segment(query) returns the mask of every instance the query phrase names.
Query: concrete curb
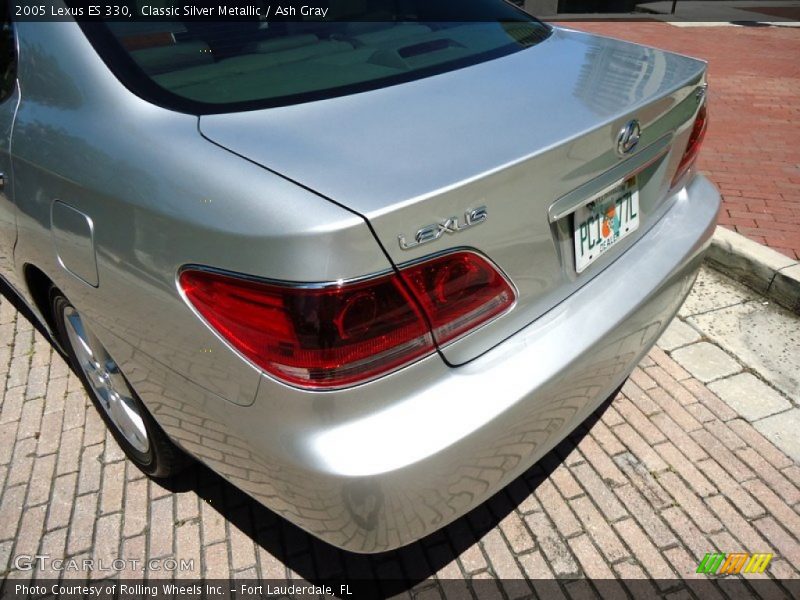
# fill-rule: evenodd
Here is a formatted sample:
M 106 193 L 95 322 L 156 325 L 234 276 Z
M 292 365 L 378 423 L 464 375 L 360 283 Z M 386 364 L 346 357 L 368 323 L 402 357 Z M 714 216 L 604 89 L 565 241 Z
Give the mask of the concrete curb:
M 784 307 L 800 315 L 800 263 L 726 228 L 717 226 L 711 245 L 706 256 L 706 261 L 714 268 L 730 276 Z

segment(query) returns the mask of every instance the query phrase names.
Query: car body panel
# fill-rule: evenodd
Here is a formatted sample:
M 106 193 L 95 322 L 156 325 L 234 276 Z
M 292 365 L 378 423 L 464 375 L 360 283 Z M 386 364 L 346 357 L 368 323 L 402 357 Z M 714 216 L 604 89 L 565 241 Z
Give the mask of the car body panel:
M 412 542 L 464 514 L 516 477 L 570 432 L 622 382 L 673 317 L 691 285 L 712 232 L 721 198 L 707 179 L 690 173 L 670 192 L 668 181 L 686 141 L 693 90 L 703 83 L 702 69 L 692 60 L 686 85 L 676 78 L 647 104 L 606 109 L 593 117 L 584 109 L 569 144 L 554 143 L 513 159 L 513 151 L 532 147 L 509 138 L 513 129 L 496 120 L 499 131 L 486 130 L 469 152 L 459 147 L 450 158 L 467 161 L 459 167 L 440 160 L 441 172 L 422 168 L 405 154 L 421 177 L 414 181 L 384 180 L 385 191 L 374 194 L 381 173 L 369 173 L 371 163 L 339 162 L 342 190 L 360 190 L 362 201 L 404 196 L 394 218 L 388 208 L 357 206 L 314 180 L 315 156 L 298 186 L 300 155 L 290 144 L 309 144 L 311 129 L 297 129 L 303 139 L 292 142 L 289 131 L 261 141 L 260 150 L 286 145 L 294 172 L 240 156 L 200 133 L 198 117 L 170 111 L 138 98 L 111 74 L 75 23 L 19 23 L 21 96 L 12 135 L 12 208 L 18 231 L 2 230 L 3 248 L 14 248 L 9 278 L 30 306 L 37 305 L 25 274 L 35 266 L 73 302 L 163 429 L 181 447 L 270 508 L 332 544 L 357 552 L 381 552 Z M 375 381 L 336 391 L 312 392 L 288 386 L 261 372 L 199 318 L 180 293 L 176 278 L 182 266 L 198 264 L 259 278 L 307 283 L 338 281 L 388 271 L 412 257 L 385 242 L 400 223 L 429 221 L 421 190 L 436 191 L 432 208 L 451 191 L 444 215 L 462 205 L 465 196 L 440 187 L 448 181 L 469 182 L 476 199 L 497 184 L 515 210 L 495 219 L 508 226 L 515 214 L 535 231 L 519 230 L 519 238 L 503 241 L 511 258 L 496 261 L 508 274 L 511 262 L 542 268 L 514 285 L 565 285 L 535 319 L 532 312 L 506 330 L 493 332 L 460 356 L 434 354 Z M 650 166 L 649 217 L 643 230 L 579 279 L 564 266 L 564 220 L 551 221 L 549 210 L 581 185 L 598 186 L 621 159 L 608 155 L 613 130 L 634 113 L 647 125 L 640 153 L 668 134 L 670 151 Z M 59 264 L 50 224 L 53 203 L 62 203 L 91 218 L 98 287 L 87 284 Z M 333 100 L 332 106 L 412 96 L 424 86 L 453 84 L 464 93 L 476 86 L 456 79 L 488 76 L 492 63 L 509 77 L 511 56 L 383 91 Z M 488 222 L 472 229 L 457 243 L 491 254 L 493 230 Z M 519 208 L 536 172 L 544 188 L 529 214 Z M 517 171 L 537 157 L 561 168 L 551 181 L 540 171 Z M 559 33 L 570 47 L 606 47 L 607 43 Z M 326 107 L 306 105 L 312 126 L 321 126 Z M 424 103 L 416 102 L 414 117 L 424 119 Z M 445 125 L 444 133 L 476 137 Z M 480 115 L 488 111 L 482 104 L 466 103 Z
M 202 323 L 178 293 L 176 274 L 185 264 L 207 264 L 250 275 L 300 281 L 325 281 L 384 271 L 391 267 L 362 218 L 204 140 L 197 132 L 197 117 L 164 110 L 135 97 L 110 75 L 75 23 L 20 23 L 20 76 L 26 84 L 15 127 L 14 180 L 20 237 L 14 256 L 19 281 L 27 264 L 36 265 L 94 322 L 110 330 L 148 354 L 168 364 L 207 389 L 241 405 L 253 403 L 261 372 L 231 349 L 227 343 Z M 93 219 L 99 285 L 95 289 L 68 272 L 58 261 L 50 229 L 52 204 L 58 200 Z
M 612 39 L 556 28 L 552 36 L 535 46 L 496 59 L 400 85 L 304 104 L 237 113 L 205 115 L 200 118 L 200 131 L 214 141 L 310 187 L 374 221 L 409 204 L 424 210 L 425 198 L 459 183 L 479 178 L 591 132 L 619 117 L 621 111 L 641 108 L 658 99 L 662 102 L 641 119 L 644 125 L 673 106 L 672 92 L 701 77 L 705 64 L 697 60 Z M 618 161 L 603 157 L 594 164 L 585 164 L 596 152 L 593 143 L 603 152 L 609 148 L 607 141 L 589 140 L 581 156 L 573 156 L 560 176 L 571 189 L 586 179 L 585 172 L 598 174 Z M 589 79 L 604 67 L 603 62 L 620 63 L 621 81 Z M 645 80 L 642 68 L 657 71 Z M 352 176 L 353 167 L 364 171 L 358 179 Z
M 442 355 L 452 364 L 463 364 L 516 332 L 575 291 L 612 262 L 665 213 L 670 181 L 688 139 L 690 122 L 699 106 L 696 91 L 703 87 L 705 65 L 701 61 L 624 42 L 556 28 L 551 37 L 531 48 L 491 61 L 402 85 L 318 102 L 233 114 L 203 115 L 199 128 L 209 139 L 310 188 L 366 217 L 395 266 L 459 246 L 475 247 L 493 261 L 515 285 L 519 296 L 512 312 L 442 349 Z M 665 141 L 669 146 L 640 176 L 641 227 L 577 278 L 570 246 L 570 217 L 552 224 L 547 211 L 560 198 L 582 187 L 587 202 L 605 172 Z M 463 225 L 465 212 L 485 205 L 489 217 L 481 224 L 407 250 L 398 243 L 399 234 L 411 240 L 419 228 L 457 217 Z M 634 117 L 642 124 L 642 138 L 631 158 L 618 156 L 615 142 L 620 129 Z
M 626 377 L 668 325 L 690 289 L 714 229 L 721 197 L 707 179 L 699 177 L 674 197 L 673 209 L 624 255 L 607 269 L 607 276 L 616 281 L 636 282 L 610 287 L 599 277 L 508 340 L 465 366 L 452 369 L 434 355 L 367 386 L 315 395 L 312 402 L 302 390 L 283 390 L 265 379 L 253 407 L 234 408 L 208 394 L 194 395 L 195 386 L 143 355 L 131 355 L 126 367 L 143 382 L 138 389 L 171 436 L 231 482 L 294 523 L 331 544 L 351 551 L 373 553 L 396 548 L 435 531 L 491 496 L 541 458 L 598 407 Z M 162 389 L 180 390 L 165 398 Z
M 0 173 L 4 179 L 0 193 L 0 275 L 5 275 L 10 279 L 12 284 L 19 283 L 15 277 L 12 261 L 13 251 L 17 240 L 16 207 L 13 201 L 13 179 L 11 155 L 11 149 L 13 125 L 20 96 L 18 84 L 16 85 L 11 95 L 0 102 Z

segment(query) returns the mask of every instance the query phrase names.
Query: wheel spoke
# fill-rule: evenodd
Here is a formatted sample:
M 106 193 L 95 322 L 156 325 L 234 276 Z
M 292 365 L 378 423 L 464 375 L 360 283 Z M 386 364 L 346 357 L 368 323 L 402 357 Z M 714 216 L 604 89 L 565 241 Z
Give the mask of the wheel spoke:
M 144 421 L 134 400 L 133 392 L 119 369 L 102 344 L 84 323 L 79 314 L 73 307 L 67 307 L 63 313 L 69 342 L 93 392 L 112 423 L 127 441 L 138 451 L 146 453 L 149 448 L 149 441 Z

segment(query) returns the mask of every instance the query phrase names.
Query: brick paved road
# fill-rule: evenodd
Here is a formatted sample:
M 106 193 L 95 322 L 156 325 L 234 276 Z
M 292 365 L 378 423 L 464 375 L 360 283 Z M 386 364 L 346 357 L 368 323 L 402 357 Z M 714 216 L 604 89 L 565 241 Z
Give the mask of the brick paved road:
M 542 577 L 689 577 L 706 551 L 775 552 L 771 575 L 797 578 L 800 571 L 800 467 L 669 356 L 682 349 L 671 342 L 647 356 L 621 394 L 600 410 L 581 430 L 498 496 L 435 536 L 399 552 L 369 558 L 341 553 L 314 540 L 199 466 L 168 489 L 147 479 L 126 462 L 72 374 L 31 325 L 0 298 L 0 576 L 41 577 L 54 572 L 15 572 L 11 557 L 40 552 L 54 557 L 143 559 L 173 557 L 194 560 L 195 569 L 178 576 L 314 577 L 340 574 L 412 577 L 436 597 L 434 578 Z M 722 223 L 793 258 L 800 258 L 800 89 L 800 33 L 797 29 L 753 28 L 680 29 L 661 23 L 572 23 L 574 27 L 638 41 L 706 58 L 710 61 L 711 126 L 700 164 L 722 189 L 725 198 Z M 133 578 L 165 576 L 165 572 L 123 572 Z M 673 581 L 664 584 L 678 596 L 685 583 Z M 572 583 L 563 588 L 572 595 L 581 590 Z M 524 595 L 527 582 L 516 589 Z
M 438 597 L 435 578 L 610 577 L 673 579 L 659 584 L 667 591 L 683 589 L 705 552 L 775 552 L 768 574 L 780 578 L 797 578 L 800 571 L 800 465 L 783 453 L 658 346 L 644 359 L 620 394 L 596 413 L 575 435 L 500 494 L 443 531 L 402 551 L 370 557 L 342 553 L 309 537 L 199 466 L 168 488 L 147 479 L 125 459 L 64 362 L 4 298 L 0 302 L 0 491 L 0 575 L 25 578 L 55 575 L 52 571 L 23 572 L 14 570 L 12 556 L 41 553 L 57 558 L 137 559 L 174 557 L 194 561 L 195 569 L 177 576 L 300 577 L 347 575 L 407 576 L 419 581 L 415 589 Z M 711 380 L 743 369 L 734 359 L 692 365 L 690 356 L 711 346 L 682 321 L 660 343 L 700 377 Z M 706 276 L 687 306 L 708 315 L 710 288 L 719 277 Z M 722 293 L 720 306 L 752 300 L 752 293 L 733 290 Z M 570 596 L 580 591 L 581 581 L 562 582 Z M 165 572 L 124 572 L 129 577 L 161 577 Z M 781 584 L 800 596 L 800 579 Z M 529 592 L 527 582 L 518 581 L 519 595 Z
M 800 102 L 800 28 L 758 27 L 702 27 L 680 28 L 660 22 L 585 22 L 565 24 L 574 28 L 629 40 L 703 58 L 709 62 L 710 125 L 705 144 L 699 160 L 699 169 L 706 171 L 723 192 L 724 200 L 720 223 L 760 243 L 765 244 L 794 259 L 800 258 Z

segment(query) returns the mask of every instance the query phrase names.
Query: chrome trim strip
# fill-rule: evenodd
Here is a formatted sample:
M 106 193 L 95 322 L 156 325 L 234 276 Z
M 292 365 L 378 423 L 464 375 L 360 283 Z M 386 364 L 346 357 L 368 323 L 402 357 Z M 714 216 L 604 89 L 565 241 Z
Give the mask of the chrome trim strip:
M 645 148 L 632 157 L 563 196 L 554 202 L 548 209 L 549 222 L 553 223 L 571 214 L 581 207 L 625 182 L 629 178 L 636 175 L 667 154 L 672 140 L 672 134 L 667 134 Z
M 420 263 L 429 261 L 445 255 L 457 253 L 472 253 L 487 261 L 506 281 L 518 297 L 519 291 L 504 271 L 493 261 L 487 256 L 476 249 L 468 247 L 456 247 L 441 250 L 415 259 L 396 264 L 396 269 L 391 267 L 378 272 L 362 276 L 325 282 L 301 282 L 276 279 L 248 274 L 192 263 L 181 266 L 176 273 L 175 282 L 178 291 L 182 293 L 180 282 L 180 277 L 183 272 L 191 270 L 206 272 L 252 282 L 301 289 L 322 289 L 364 282 L 395 274 L 405 269 Z
M 300 289 L 319 289 L 335 287 L 377 279 L 395 273 L 394 269 L 390 267 L 376 273 L 357 277 L 325 282 L 300 282 L 276 279 L 248 274 L 202 265 L 190 263 L 182 266 L 178 269 L 175 280 L 177 288 L 181 292 L 180 276 L 183 272 L 191 270 L 200 271 L 257 283 Z

